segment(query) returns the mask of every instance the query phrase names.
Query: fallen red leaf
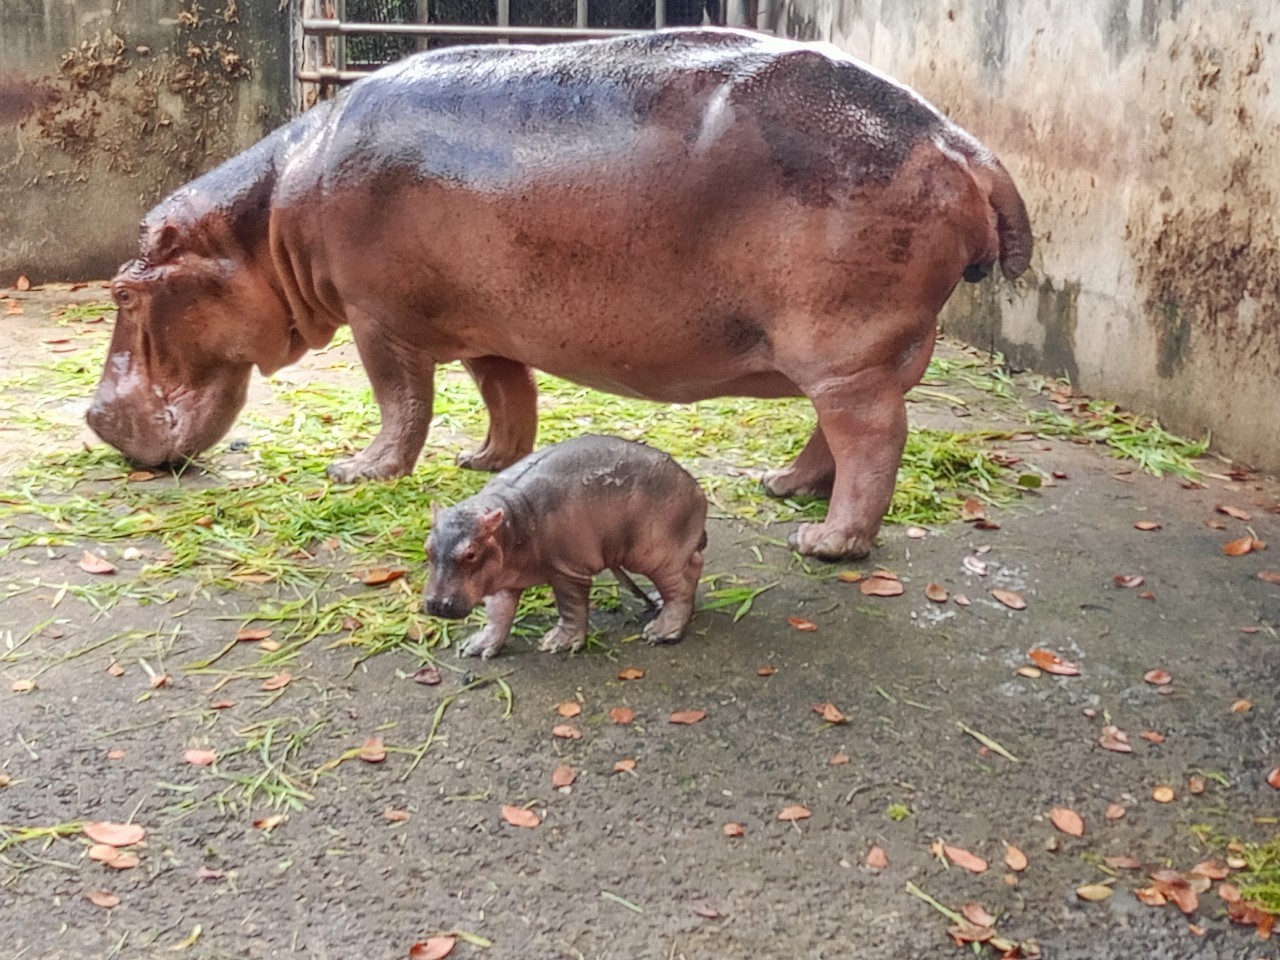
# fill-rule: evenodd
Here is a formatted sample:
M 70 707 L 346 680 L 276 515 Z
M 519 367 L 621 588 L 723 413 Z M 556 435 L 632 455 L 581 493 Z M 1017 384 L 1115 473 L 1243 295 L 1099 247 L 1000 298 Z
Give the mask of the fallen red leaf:
M 1136 522 L 1134 525 L 1136 529 L 1147 532 L 1160 530 L 1162 526 L 1159 522 L 1153 521 L 1146 520 Z
M 1255 542 L 1252 536 L 1246 536 L 1232 540 L 1223 545 L 1222 550 L 1227 556 L 1236 557 L 1243 556 L 1253 551 Z
M 558 715 L 564 718 L 572 718 L 581 714 L 582 710 L 581 704 L 576 701 L 567 701 L 559 704 L 556 709 Z
M 989 864 L 985 859 L 962 848 L 949 845 L 943 845 L 943 850 L 947 858 L 954 864 L 974 873 L 982 873 L 989 869 Z
M 1277 767 L 1269 772 L 1266 778 L 1266 782 L 1273 788 L 1280 790 L 1280 767 Z
M 811 811 L 807 808 L 801 805 L 791 805 L 784 808 L 778 815 L 777 820 L 793 822 L 800 820 L 811 818 Z
M 645 672 L 638 668 L 630 667 L 623 670 L 617 675 L 619 680 L 636 680 L 645 677 Z
M 1130 753 L 1133 749 L 1129 741 L 1128 734 L 1113 725 L 1107 725 L 1102 728 L 1099 741 L 1100 745 L 1105 749 L 1117 752 Z
M 1021 610 L 1026 608 L 1027 604 L 1024 598 L 1018 593 L 1014 591 L 999 588 L 995 588 L 990 591 L 992 596 L 1001 603 L 1013 610 Z
M 796 616 L 792 616 L 788 618 L 788 624 L 795 629 L 802 632 L 814 632 L 818 630 L 817 624 L 803 618 Z
M 383 814 L 385 820 L 392 823 L 405 822 L 411 818 L 410 812 L 406 810 L 395 808 L 387 808 Z
M 1163 906 L 1168 902 L 1165 896 L 1158 888 L 1154 886 L 1135 890 L 1135 895 L 1138 900 L 1144 904 L 1150 906 Z
M 569 724 L 558 724 L 552 727 L 552 735 L 556 738 L 574 740 L 579 740 L 583 737 L 581 731 Z
M 1194 795 L 1199 795 L 1204 793 L 1207 788 L 1207 781 L 1204 777 L 1197 774 L 1198 775 L 1191 775 L 1188 779 L 1188 791 Z
M 1058 830 L 1070 836 L 1077 837 L 1083 837 L 1085 830 L 1085 825 L 1082 817 L 1074 811 L 1068 808 L 1054 807 L 1050 813 L 1051 822 Z
M 1143 739 L 1155 744 L 1160 744 L 1165 742 L 1166 738 L 1163 734 L 1152 730 L 1144 730 L 1139 734 Z
M 101 908 L 108 909 L 118 906 L 121 901 L 117 895 L 108 891 L 100 890 L 87 890 L 84 894 L 85 898 L 95 905 Z
M 994 938 L 995 932 L 992 928 L 976 926 L 968 923 L 959 923 L 948 927 L 947 932 L 957 946 L 962 946 L 969 943 L 983 943 Z
M 814 705 L 812 709 L 816 712 L 820 714 L 825 721 L 832 724 L 843 724 L 848 722 L 848 717 L 844 714 L 831 702 L 827 702 L 822 704 Z
M 1142 585 L 1146 580 L 1143 576 L 1135 574 L 1119 574 L 1112 578 L 1118 588 L 1126 589 L 1135 588 Z
M 260 689 L 267 691 L 273 691 L 281 689 L 288 685 L 292 679 L 291 673 L 287 671 L 283 671 L 264 681 L 261 685 Z
M 88 838 L 96 843 L 118 848 L 133 845 L 143 840 L 147 832 L 141 825 L 133 823 L 96 822 L 92 821 L 84 823 L 82 830 Z
M 1104 863 L 1113 869 L 1135 870 L 1140 868 L 1141 864 L 1139 860 L 1131 856 L 1125 855 L 1117 855 L 1104 857 Z
M 286 814 L 273 814 L 266 817 L 254 820 L 252 824 L 255 828 L 266 832 L 270 832 L 288 820 Z
M 1250 700 L 1245 698 L 1234 700 L 1231 706 L 1230 712 L 1240 714 L 1249 712 L 1252 708 L 1252 704 Z
M 552 777 L 553 786 L 557 789 L 568 786 L 574 783 L 576 779 L 576 774 L 572 767 L 568 765 L 559 765 L 553 770 Z
M 1103 814 L 1106 820 L 1113 821 L 1120 820 L 1126 815 L 1127 811 L 1125 807 L 1117 803 L 1109 803 Z
M 502 805 L 501 814 L 504 820 L 512 826 L 530 829 L 538 827 L 542 821 L 532 810 L 512 805 Z
M 1172 802 L 1176 796 L 1174 789 L 1167 785 L 1157 785 L 1152 792 L 1152 796 L 1155 801 L 1162 804 Z
M 371 586 L 382 585 L 403 578 L 408 572 L 404 569 L 395 569 L 384 567 L 376 567 L 365 574 L 361 579 L 362 584 Z
M 888 598 L 898 596 L 904 593 L 905 588 L 901 581 L 895 578 L 890 578 L 877 574 L 859 583 L 859 591 L 864 595 Z
M 1257 573 L 1257 578 L 1267 583 L 1274 585 L 1280 585 L 1280 571 L 1262 570 Z
M 121 676 L 125 673 L 125 669 L 116 661 L 112 661 L 106 669 L 106 672 L 113 677 L 117 677 Z
M 967 921 L 978 927 L 992 927 L 995 923 L 995 917 L 991 914 L 980 904 L 973 902 L 968 902 L 961 907 L 961 912 Z
M 936 583 L 929 583 L 925 589 L 925 597 L 932 602 L 939 603 L 945 603 L 949 597 L 949 591 L 943 586 Z
M 215 751 L 207 749 L 194 749 L 185 750 L 184 759 L 188 764 L 198 766 L 208 766 L 214 763 L 216 759 L 216 755 Z
M 986 517 L 985 506 L 975 498 L 971 497 L 965 500 L 961 508 L 961 518 L 963 522 L 969 522 L 978 520 Z
M 758 668 L 756 672 L 759 677 L 768 677 L 774 675 L 777 671 L 776 667 L 769 665 L 765 665 Z
M 873 845 L 869 849 L 866 855 L 865 862 L 868 867 L 874 869 L 886 869 L 889 865 L 889 861 L 886 852 L 879 845 Z
M 31 289 L 31 283 L 29 279 L 26 275 L 19 275 L 15 282 L 15 289 L 21 292 L 25 292 Z
M 1010 845 L 1006 845 L 1004 861 L 1006 865 L 1012 870 L 1018 872 L 1024 871 L 1028 865 L 1028 860 L 1024 852 L 1015 846 Z
M 1224 862 L 1217 860 L 1209 860 L 1196 864 L 1189 872 L 1215 881 L 1223 880 L 1230 875 L 1230 869 Z
M 236 642 L 244 642 L 264 640 L 271 636 L 272 632 L 271 628 L 254 628 L 244 627 L 237 631 L 235 638 Z
M 1229 904 L 1241 902 L 1242 895 L 1238 887 L 1231 883 L 1222 882 L 1217 886 L 1216 891 L 1220 899 Z
M 674 724 L 687 725 L 696 724 L 705 718 L 707 714 L 705 710 L 685 710 L 683 711 L 676 711 L 671 714 L 669 718 L 669 722 Z
M 736 838 L 745 836 L 745 825 L 735 822 L 726 822 L 722 828 L 723 834 L 727 837 Z
M 456 943 L 456 938 L 452 936 L 431 937 L 424 941 L 413 944 L 409 951 L 409 960 L 442 960 L 452 952 Z
M 836 766 L 837 765 L 846 765 L 850 763 L 850 756 L 842 751 L 831 756 L 828 762 L 828 765 Z
M 225 872 L 202 865 L 197 871 L 196 875 L 198 879 L 213 880 L 219 880 L 225 878 Z
M 630 772 L 635 770 L 637 762 L 634 758 L 624 758 L 615 762 L 613 769 L 613 773 Z
M 1044 649 L 1033 649 L 1029 651 L 1028 656 L 1035 664 L 1046 672 L 1058 675 L 1069 676 L 1075 676 L 1080 674 L 1080 669 L 1077 665 L 1060 657 L 1056 654 Z
M 383 762 L 388 755 L 381 737 L 373 736 L 366 740 L 359 750 L 359 759 L 368 763 L 374 764 Z
M 103 575 L 114 574 L 117 568 L 110 562 L 101 556 L 87 550 L 82 553 L 78 566 L 85 572 L 96 575 Z
M 699 904 L 691 907 L 692 911 L 698 916 L 711 920 L 719 919 L 721 915 L 715 908 L 705 904 Z
M 614 707 L 609 712 L 610 721 L 618 725 L 624 725 L 632 723 L 635 717 L 635 711 L 628 707 Z
M 1248 512 L 1242 509 L 1227 505 L 1220 504 L 1215 507 L 1216 511 L 1242 521 L 1248 521 L 1252 519 L 1252 515 Z
M 1168 672 L 1162 669 L 1152 669 L 1143 674 L 1143 678 L 1147 683 L 1158 686 L 1162 686 L 1170 684 L 1173 678 Z
M 416 683 L 430 686 L 439 685 L 442 681 L 442 675 L 439 669 L 433 666 L 423 666 L 413 673 L 412 679 Z

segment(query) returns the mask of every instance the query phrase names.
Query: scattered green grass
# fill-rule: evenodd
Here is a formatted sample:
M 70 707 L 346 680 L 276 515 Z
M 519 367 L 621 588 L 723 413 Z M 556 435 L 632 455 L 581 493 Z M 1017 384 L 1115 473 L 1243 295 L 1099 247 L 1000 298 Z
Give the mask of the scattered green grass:
M 1072 416 L 1053 410 L 1030 411 L 1028 421 L 1041 436 L 1073 440 L 1085 440 L 1106 446 L 1115 457 L 1133 461 L 1143 470 L 1157 477 L 1169 473 L 1190 478 L 1198 476 L 1200 472 L 1193 461 L 1206 454 L 1210 439 L 1195 441 L 1180 437 L 1167 431 L 1155 419 L 1120 410 L 1115 404 L 1094 400 Z
M 1271 915 L 1280 916 L 1280 834 L 1265 843 L 1245 844 L 1243 855 L 1247 868 L 1236 878 L 1243 898 Z

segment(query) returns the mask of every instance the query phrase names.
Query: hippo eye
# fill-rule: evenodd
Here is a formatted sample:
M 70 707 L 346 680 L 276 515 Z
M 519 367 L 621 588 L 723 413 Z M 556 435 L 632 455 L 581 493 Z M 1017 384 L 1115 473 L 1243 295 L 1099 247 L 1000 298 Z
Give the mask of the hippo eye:
M 126 287 L 120 287 L 113 291 L 114 298 L 118 306 L 123 307 L 131 306 L 135 301 L 135 295 L 133 291 Z
M 472 564 L 476 561 L 477 555 L 477 551 L 474 546 L 470 546 L 458 557 L 458 562 L 462 564 Z

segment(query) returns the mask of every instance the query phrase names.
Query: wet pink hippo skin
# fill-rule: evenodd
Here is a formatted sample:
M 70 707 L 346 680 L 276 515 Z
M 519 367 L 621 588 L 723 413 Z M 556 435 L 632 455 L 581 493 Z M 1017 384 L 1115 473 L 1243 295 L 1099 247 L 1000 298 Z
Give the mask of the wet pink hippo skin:
M 426 613 L 456 619 L 464 617 L 483 599 L 488 617 L 486 626 L 462 645 L 461 653 L 490 658 L 506 644 L 521 593 L 526 587 L 550 583 L 558 607 L 559 621 L 542 639 L 540 649 L 552 652 L 580 649 L 586 638 L 592 576 L 605 569 L 639 573 L 651 579 L 662 601 L 659 615 L 643 628 L 644 637 L 657 643 L 680 639 L 693 613 L 695 593 L 703 565 L 707 502 L 696 481 L 667 454 L 642 444 L 611 437 L 587 435 L 541 449 L 497 474 L 479 493 L 451 507 L 435 512 L 427 547 L 430 569 L 423 602 Z
M 678 30 L 573 44 L 450 48 L 408 58 L 373 74 L 160 203 L 143 221 L 140 256 L 124 266 L 112 284 L 120 310 L 111 350 L 88 419 L 97 433 L 138 464 L 179 463 L 204 451 L 228 430 L 243 403 L 252 367 L 268 373 L 327 343 L 341 324 L 350 324 L 382 415 L 381 431 L 367 450 L 330 468 L 338 481 L 399 476 L 413 470 L 429 429 L 437 364 L 460 359 L 475 377 L 490 416 L 488 436 L 464 465 L 500 470 L 532 450 L 537 426 L 533 368 L 614 393 L 671 403 L 728 395 L 809 397 L 818 425 L 796 462 L 764 477 L 769 493 L 830 496 L 827 517 L 797 529 L 792 542 L 805 554 L 828 558 L 865 556 L 889 504 L 907 429 L 903 394 L 920 379 L 930 357 L 938 311 L 960 279 L 981 280 L 998 260 L 1011 278 L 1026 269 L 1033 244 L 1024 204 L 1006 170 L 986 148 L 909 90 L 832 48 L 725 30 Z

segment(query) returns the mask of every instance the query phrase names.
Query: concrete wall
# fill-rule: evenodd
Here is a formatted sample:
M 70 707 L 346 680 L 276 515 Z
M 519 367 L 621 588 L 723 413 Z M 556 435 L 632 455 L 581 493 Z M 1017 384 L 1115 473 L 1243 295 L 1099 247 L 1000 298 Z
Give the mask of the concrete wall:
M 290 93 L 289 12 L 275 0 L 0 0 L 0 286 L 8 286 L 20 272 L 34 280 L 106 277 L 136 248 L 137 221 L 153 203 L 177 186 L 253 142 L 288 117 Z
M 1276 197 L 1280 184 L 1280 5 L 1258 0 L 1230 3 L 1211 0 L 783 0 L 780 30 L 792 35 L 827 39 L 911 85 L 990 146 L 1013 172 L 1029 207 L 1038 246 L 1030 275 L 1016 285 L 961 286 L 945 314 L 945 327 L 976 345 L 1004 350 L 1013 363 L 1067 376 L 1079 387 L 1160 416 L 1164 425 L 1199 437 L 1211 429 L 1215 448 L 1256 466 L 1280 470 L 1280 265 Z

